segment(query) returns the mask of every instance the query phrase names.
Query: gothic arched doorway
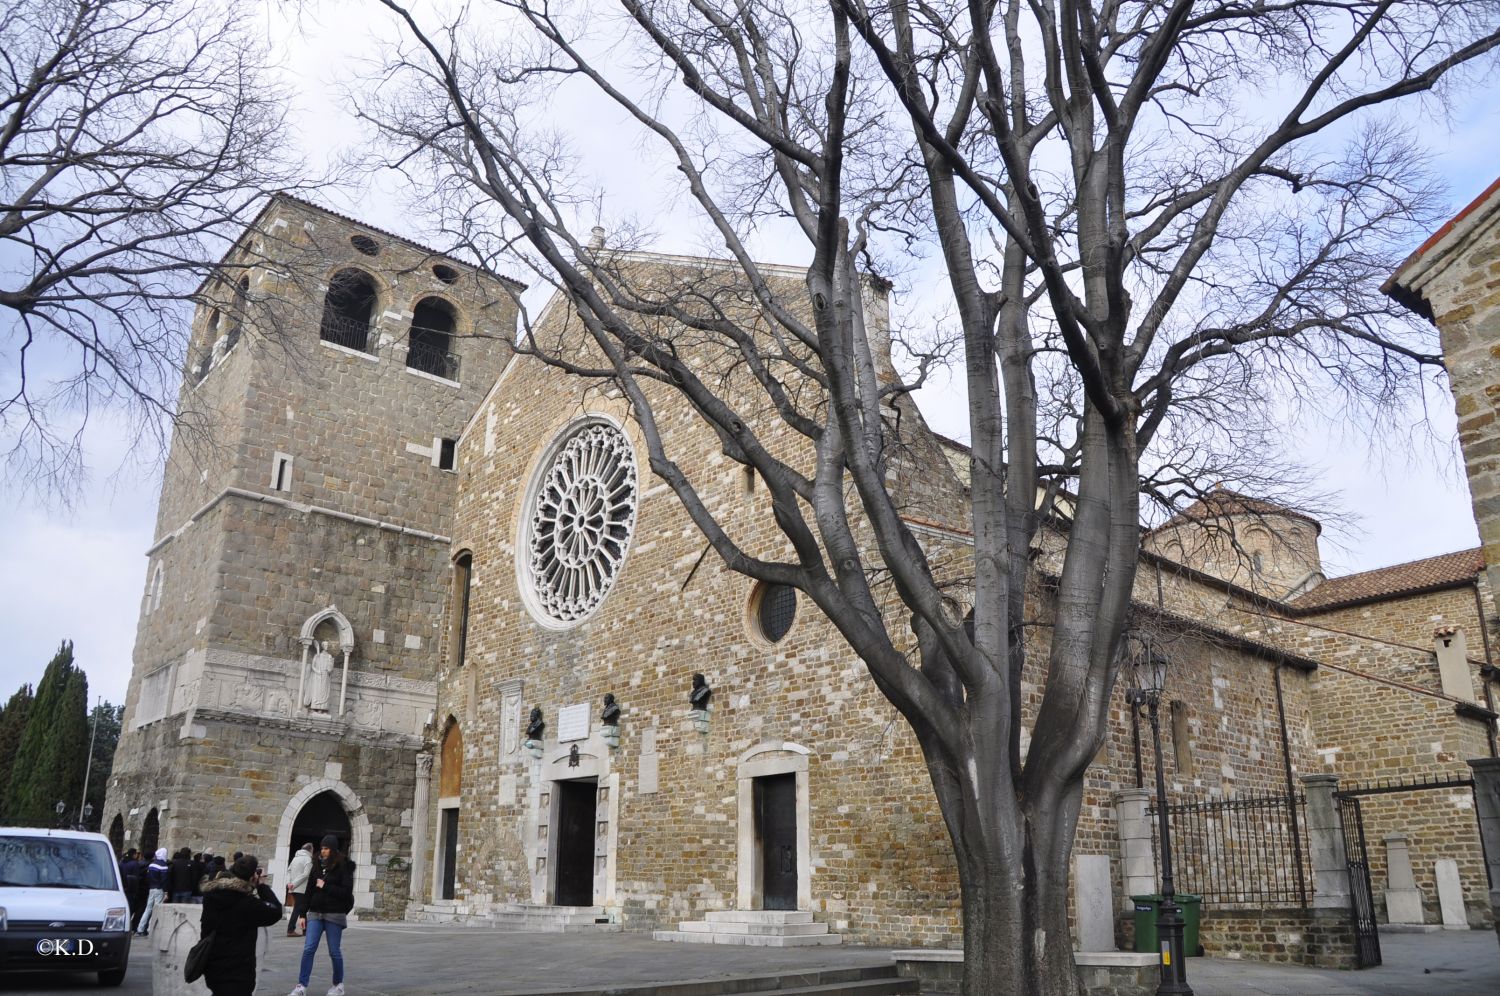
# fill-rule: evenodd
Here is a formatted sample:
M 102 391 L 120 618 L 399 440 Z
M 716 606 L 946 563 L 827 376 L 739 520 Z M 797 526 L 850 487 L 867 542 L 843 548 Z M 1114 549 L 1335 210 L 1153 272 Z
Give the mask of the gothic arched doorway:
M 157 808 L 152 808 L 146 816 L 141 833 L 140 847 L 144 857 L 149 861 L 159 846 L 159 820 Z
M 439 763 L 439 870 L 436 880 L 439 885 L 439 898 L 446 900 L 456 898 L 456 877 L 463 756 L 463 738 L 457 722 L 450 717 L 450 723 L 442 742 Z
M 122 814 L 117 813 L 111 823 L 108 832 L 108 837 L 111 847 L 117 858 L 124 852 L 124 826 Z
M 310 798 L 299 811 L 293 822 L 287 852 L 282 856 L 289 860 L 304 844 L 311 843 L 316 851 L 324 835 L 332 835 L 337 838 L 340 852 L 349 853 L 352 833 L 351 822 L 339 796 L 331 790 L 326 790 Z

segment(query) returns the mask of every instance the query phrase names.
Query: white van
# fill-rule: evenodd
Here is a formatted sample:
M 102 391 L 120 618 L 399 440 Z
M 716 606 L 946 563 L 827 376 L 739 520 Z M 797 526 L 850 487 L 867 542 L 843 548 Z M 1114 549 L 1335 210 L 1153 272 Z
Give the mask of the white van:
M 116 860 L 108 839 L 102 834 L 63 830 L 0 827 L 0 973 L 60 973 L 97 972 L 100 985 L 119 986 L 125 977 L 130 948 L 129 911 Z

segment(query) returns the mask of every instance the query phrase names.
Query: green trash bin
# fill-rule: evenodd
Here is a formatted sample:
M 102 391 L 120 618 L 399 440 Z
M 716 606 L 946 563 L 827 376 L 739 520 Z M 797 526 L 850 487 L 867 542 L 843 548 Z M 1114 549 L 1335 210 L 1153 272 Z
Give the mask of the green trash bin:
M 1139 952 L 1157 952 L 1161 949 L 1157 929 L 1158 910 L 1163 899 L 1160 895 L 1133 895 L 1134 910 L 1135 950 Z M 1184 948 L 1187 956 L 1197 956 L 1200 952 L 1200 940 L 1201 896 L 1179 892 L 1174 898 L 1181 909 L 1184 922 Z

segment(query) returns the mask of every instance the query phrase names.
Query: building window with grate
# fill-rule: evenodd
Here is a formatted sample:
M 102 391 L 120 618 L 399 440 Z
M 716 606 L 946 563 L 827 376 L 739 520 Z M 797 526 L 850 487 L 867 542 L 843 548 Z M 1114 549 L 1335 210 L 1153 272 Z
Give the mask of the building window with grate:
M 320 325 L 320 339 L 332 344 L 361 352 L 369 352 L 371 344 L 369 335 L 377 300 L 377 292 L 374 279 L 361 270 L 349 268 L 337 272 L 330 280 Z
M 226 354 L 233 349 L 239 340 L 244 322 L 248 316 L 250 277 L 244 274 L 234 286 L 233 304 L 229 316 L 225 334 L 224 353 Z
M 406 366 L 411 369 L 456 382 L 459 376 L 458 356 L 451 349 L 456 322 L 453 310 L 445 301 L 434 297 L 422 299 L 415 307 L 409 336 Z
M 778 643 L 785 638 L 792 628 L 796 616 L 797 602 L 796 588 L 786 585 L 759 583 L 752 596 L 752 610 L 756 632 L 768 643 Z

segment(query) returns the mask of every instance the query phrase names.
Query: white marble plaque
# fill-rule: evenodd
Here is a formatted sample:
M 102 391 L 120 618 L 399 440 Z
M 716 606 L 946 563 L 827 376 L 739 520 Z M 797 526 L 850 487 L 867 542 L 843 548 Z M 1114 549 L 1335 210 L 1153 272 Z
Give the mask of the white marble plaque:
M 497 804 L 501 806 L 514 806 L 516 802 L 518 782 L 516 774 L 505 774 L 500 776 L 498 784 Z
M 1110 859 L 1104 855 L 1078 855 L 1075 860 L 1075 896 L 1077 933 L 1080 950 L 1090 952 L 1115 951 L 1114 928 L 1114 905 Z
M 563 743 L 585 739 L 589 736 L 590 714 L 590 703 L 580 703 L 562 707 L 558 714 L 558 742 Z
M 638 760 L 638 765 L 637 795 L 655 794 L 658 790 L 658 755 L 654 753 L 642 753 Z
M 1456 861 L 1452 859 L 1441 859 L 1436 861 L 1434 869 L 1442 921 L 1445 927 L 1467 928 L 1468 924 L 1464 900 L 1464 893 Z

